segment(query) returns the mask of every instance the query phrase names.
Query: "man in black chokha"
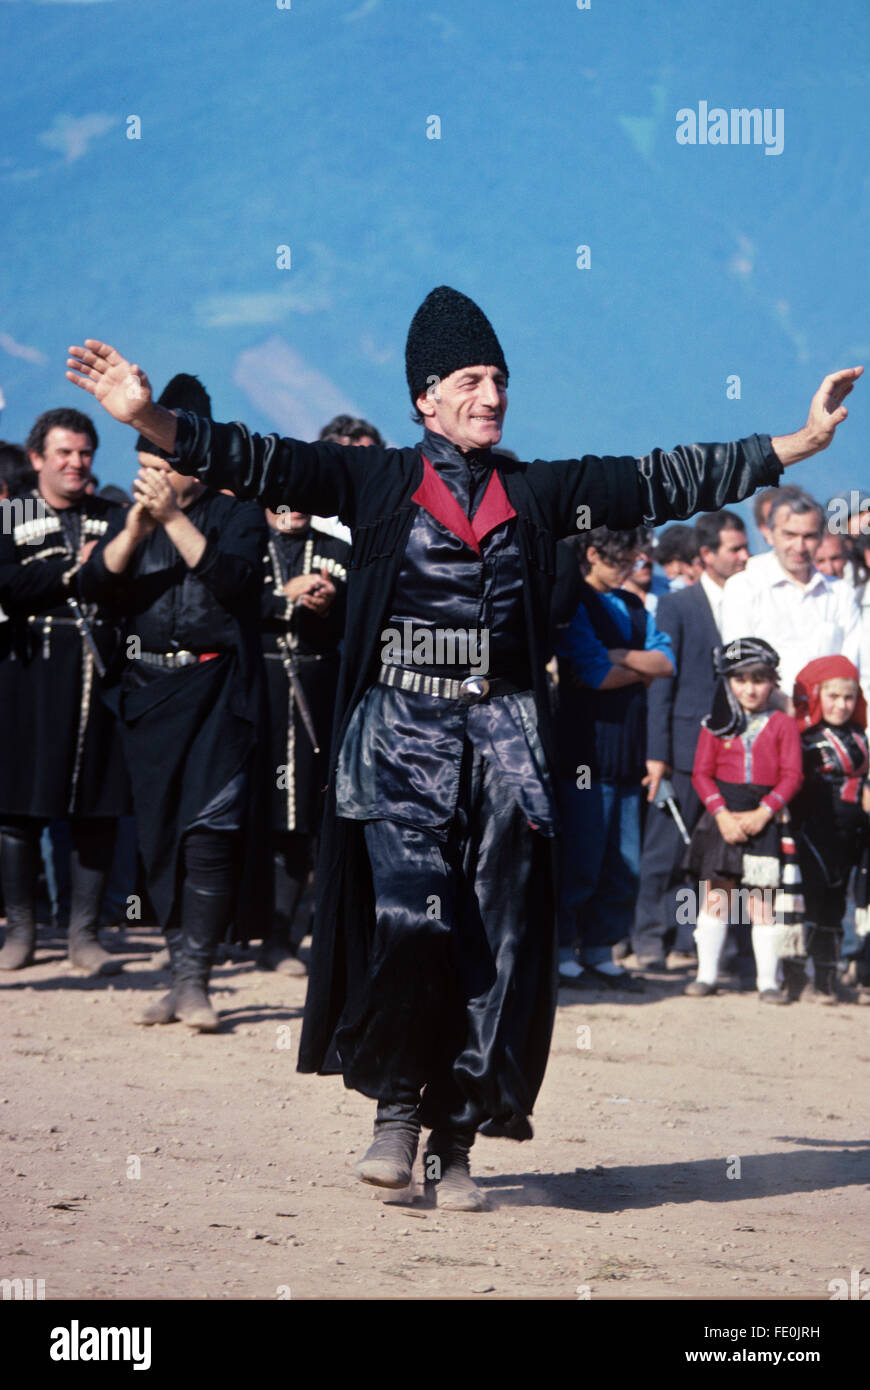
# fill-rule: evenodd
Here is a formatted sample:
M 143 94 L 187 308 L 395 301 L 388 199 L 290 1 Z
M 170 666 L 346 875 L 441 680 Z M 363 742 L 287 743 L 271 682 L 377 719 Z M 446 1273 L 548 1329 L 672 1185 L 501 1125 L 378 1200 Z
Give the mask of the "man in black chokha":
M 294 922 L 312 865 L 313 850 L 322 810 L 322 790 L 328 779 L 328 751 L 339 671 L 339 645 L 344 628 L 346 579 L 350 548 L 344 541 L 322 530 L 316 519 L 286 507 L 278 512 L 266 510 L 269 527 L 262 601 L 262 640 L 266 672 L 272 776 L 271 815 L 274 885 L 274 908 L 260 958 L 261 966 L 288 974 L 305 974 L 305 967 L 296 954 Z
M 155 406 L 145 374 L 99 340 L 69 350 L 68 378 L 173 455 L 173 468 L 275 508 L 284 501 L 313 514 L 335 514 L 353 530 L 347 618 L 320 863 L 321 882 L 299 1066 L 302 1071 L 343 1072 L 345 1083 L 379 1102 L 373 1143 L 355 1170 L 362 1181 L 393 1188 L 409 1184 L 421 1126 L 431 1129 L 423 1166 L 439 1205 L 477 1211 L 487 1203 L 469 1174 L 469 1152 L 477 1132 L 523 1140 L 533 1135 L 529 1119 L 546 1064 L 556 999 L 556 945 L 552 850 L 557 829 L 549 765 L 551 751 L 545 668 L 557 538 L 575 533 L 579 524 L 623 529 L 723 507 L 778 479 L 782 468 L 827 446 L 845 412 L 841 405 L 861 367 L 828 376 L 813 399 L 807 424 L 794 435 L 654 451 L 648 456 L 517 462 L 495 455 L 507 403 L 508 365 L 490 321 L 469 298 L 443 285 L 428 296 L 412 320 L 406 348 L 406 379 L 425 434 L 412 448 L 358 448 L 253 435 L 241 424 L 220 425 Z
M 0 502 L 0 604 L 10 620 L 0 624 L 0 722 L 5 734 L 0 764 L 0 869 L 7 912 L 6 938 L 0 954 L 0 970 L 18 970 L 33 963 L 36 937 L 36 892 L 42 829 L 52 819 L 68 819 L 72 844 L 68 952 L 71 965 L 80 975 L 116 974 L 122 962 L 101 947 L 98 937 L 98 922 L 107 877 L 111 867 L 118 816 L 129 810 L 129 789 L 115 721 L 101 699 L 102 674 L 114 655 L 118 637 L 114 620 L 102 609 L 87 602 L 80 588 L 81 569 L 97 542 L 123 513 L 122 507 L 87 493 L 98 436 L 91 417 L 66 407 L 45 412 L 35 421 L 27 441 L 29 460 L 36 473 L 36 488 L 23 487 L 13 499 Z
M 132 784 L 140 848 L 152 902 L 167 936 L 173 988 L 139 1017 L 143 1024 L 167 1024 L 179 1020 L 200 1032 L 216 1032 L 219 1023 L 207 990 L 217 948 L 232 923 L 246 937 L 249 918 L 259 934 L 266 902 L 268 856 L 265 793 L 265 710 L 259 632 L 259 613 L 266 528 L 261 509 L 205 487 L 199 480 L 163 468 L 164 458 L 146 437 L 136 441 L 141 470 L 133 485 L 134 505 L 111 527 L 81 573 L 81 592 L 124 618 L 124 661 L 111 692 L 119 716 Z M 201 418 L 210 416 L 210 399 L 197 377 L 175 376 L 162 394 L 163 406 L 195 410 Z

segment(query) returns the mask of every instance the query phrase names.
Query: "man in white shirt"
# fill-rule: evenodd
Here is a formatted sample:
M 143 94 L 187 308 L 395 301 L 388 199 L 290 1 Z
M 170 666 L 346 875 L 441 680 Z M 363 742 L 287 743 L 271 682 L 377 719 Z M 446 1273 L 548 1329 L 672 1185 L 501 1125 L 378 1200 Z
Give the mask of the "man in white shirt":
M 752 636 L 766 639 L 780 655 L 780 688 L 790 702 L 796 673 L 811 659 L 840 652 L 860 667 L 860 615 L 853 588 L 842 581 L 830 578 L 816 569 L 813 561 L 822 538 L 824 515 L 821 505 L 806 493 L 773 499 L 769 520 L 772 550 L 726 582 L 722 606 L 722 639 L 726 644 L 737 637 Z

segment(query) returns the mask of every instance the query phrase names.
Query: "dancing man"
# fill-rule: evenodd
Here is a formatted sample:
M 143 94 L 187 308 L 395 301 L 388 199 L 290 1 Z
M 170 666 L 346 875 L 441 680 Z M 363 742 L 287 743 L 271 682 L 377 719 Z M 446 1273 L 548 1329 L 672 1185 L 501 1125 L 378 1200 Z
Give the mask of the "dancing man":
M 827 376 L 813 399 L 807 424 L 793 435 L 654 451 L 648 456 L 524 463 L 495 454 L 507 405 L 508 365 L 490 321 L 469 298 L 445 286 L 432 291 L 413 317 L 406 346 L 406 380 L 425 434 L 412 448 L 353 447 L 257 436 L 240 424 L 221 425 L 155 405 L 145 373 L 97 339 L 70 349 L 67 376 L 172 456 L 173 469 L 273 508 L 287 502 L 308 513 L 337 516 L 353 530 L 346 627 L 320 861 L 320 889 L 299 1069 L 343 1073 L 345 1084 L 378 1101 L 374 1141 L 355 1171 L 363 1181 L 394 1188 L 409 1184 L 421 1126 L 431 1129 L 424 1166 L 438 1205 L 473 1211 L 486 1204 L 469 1174 L 469 1151 L 477 1133 L 528 1140 L 532 1107 L 545 1070 L 557 995 L 553 848 L 556 831 L 545 667 L 557 538 L 602 525 L 620 530 L 720 508 L 778 480 L 782 468 L 827 447 L 846 412 L 841 404 L 862 368 Z

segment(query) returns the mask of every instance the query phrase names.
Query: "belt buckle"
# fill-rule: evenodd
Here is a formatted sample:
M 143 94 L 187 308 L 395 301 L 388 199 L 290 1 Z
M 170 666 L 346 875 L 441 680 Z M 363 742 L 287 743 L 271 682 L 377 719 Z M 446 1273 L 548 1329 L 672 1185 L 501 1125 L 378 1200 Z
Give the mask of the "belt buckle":
M 471 676 L 464 679 L 460 684 L 459 694 L 458 698 L 464 703 L 468 704 L 477 703 L 486 698 L 490 690 L 490 683 L 484 676 Z

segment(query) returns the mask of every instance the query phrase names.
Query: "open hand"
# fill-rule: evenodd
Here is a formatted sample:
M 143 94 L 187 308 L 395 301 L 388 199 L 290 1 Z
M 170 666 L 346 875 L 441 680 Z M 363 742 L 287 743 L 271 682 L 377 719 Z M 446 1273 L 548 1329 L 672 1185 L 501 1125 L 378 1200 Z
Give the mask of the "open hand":
M 152 401 L 152 389 L 146 374 L 136 364 L 132 364 L 112 347 L 98 340 L 86 339 L 84 347 L 72 346 L 68 349 L 66 379 L 92 394 L 108 413 L 122 423 L 132 424 Z
M 860 366 L 834 372 L 826 376 L 812 399 L 805 431 L 814 439 L 816 452 L 823 450 L 831 443 L 838 425 L 847 418 L 848 412 L 841 403 L 852 390 L 855 382 L 863 372 L 864 368 Z

